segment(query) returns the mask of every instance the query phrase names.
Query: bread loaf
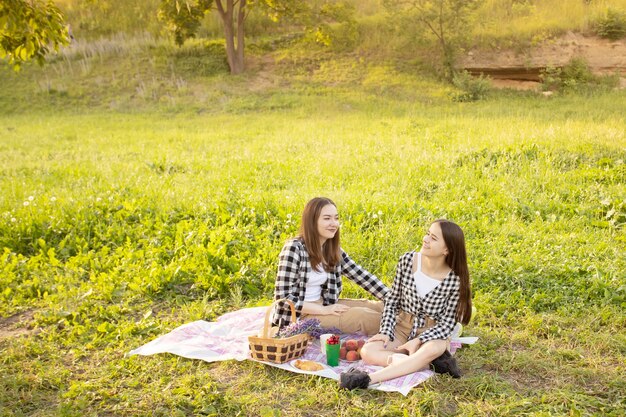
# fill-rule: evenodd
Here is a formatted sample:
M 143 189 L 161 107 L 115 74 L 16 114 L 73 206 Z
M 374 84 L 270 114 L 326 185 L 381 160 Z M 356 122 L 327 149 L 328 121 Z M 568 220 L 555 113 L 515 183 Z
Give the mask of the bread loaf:
M 297 360 L 294 362 L 294 366 L 299 369 L 307 371 L 317 371 L 322 370 L 324 369 L 323 365 L 319 363 L 314 361 L 304 360 Z

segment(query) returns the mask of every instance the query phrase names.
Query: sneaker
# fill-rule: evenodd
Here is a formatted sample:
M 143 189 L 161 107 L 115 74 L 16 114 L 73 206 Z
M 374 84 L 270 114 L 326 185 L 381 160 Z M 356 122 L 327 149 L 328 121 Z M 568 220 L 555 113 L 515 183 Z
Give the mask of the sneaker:
M 341 388 L 352 390 L 357 388 L 361 388 L 363 389 L 367 388 L 371 380 L 367 372 L 357 370 L 353 370 L 348 372 L 344 372 L 340 374 L 339 384 Z
M 447 349 L 442 355 L 435 359 L 431 362 L 431 366 L 435 372 L 443 374 L 448 373 L 454 378 L 461 378 L 461 372 L 459 368 L 455 356 L 454 358 Z

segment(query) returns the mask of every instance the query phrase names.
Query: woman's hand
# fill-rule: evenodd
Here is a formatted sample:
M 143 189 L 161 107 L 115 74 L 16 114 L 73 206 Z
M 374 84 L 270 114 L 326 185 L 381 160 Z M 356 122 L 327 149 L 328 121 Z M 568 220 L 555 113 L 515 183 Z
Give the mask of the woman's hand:
M 340 304 L 333 304 L 325 306 L 314 302 L 304 302 L 302 308 L 301 313 L 305 314 L 320 315 L 340 315 L 349 309 L 348 305 Z
M 327 306 L 324 307 L 324 315 L 334 315 L 339 316 L 350 308 L 346 305 L 337 303 L 335 304 L 331 304 Z
M 404 350 L 408 351 L 409 356 L 410 355 L 414 353 L 418 350 L 421 345 L 421 340 L 418 338 L 413 338 L 415 339 L 410 340 L 403 344 L 397 347 L 396 350 Z
M 383 342 L 383 346 L 385 349 L 390 340 L 390 338 L 389 336 L 384 334 L 378 333 L 367 340 L 367 343 L 378 341 L 382 341 Z

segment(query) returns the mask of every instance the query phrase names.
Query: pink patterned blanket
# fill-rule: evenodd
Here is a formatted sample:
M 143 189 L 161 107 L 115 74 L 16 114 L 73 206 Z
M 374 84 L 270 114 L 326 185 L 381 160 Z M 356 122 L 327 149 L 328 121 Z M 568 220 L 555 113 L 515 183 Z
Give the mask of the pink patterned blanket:
M 216 322 L 196 321 L 183 325 L 160 337 L 130 352 L 129 355 L 151 355 L 159 353 L 172 353 L 186 358 L 199 359 L 209 362 L 228 360 L 252 360 L 249 354 L 247 337 L 251 335 L 256 335 L 263 326 L 264 317 L 268 307 L 254 307 L 240 310 L 226 314 L 218 318 Z M 385 391 L 395 391 L 407 395 L 411 388 L 418 385 L 433 375 L 431 370 L 417 372 L 376 385 L 370 388 Z M 284 364 L 262 363 L 292 372 L 312 374 L 337 380 L 341 372 L 355 366 L 362 370 L 374 371 L 381 368 L 364 364 L 360 361 L 352 363 L 341 361 L 338 367 L 327 367 L 322 371 L 313 372 L 303 371 L 294 367 L 290 362 Z M 325 356 L 321 353 L 319 340 L 315 340 L 308 348 L 303 358 L 325 363 Z M 352 338 L 357 339 L 365 339 L 364 335 L 354 334 L 352 335 L 342 335 L 342 339 Z M 461 342 L 453 339 L 451 346 L 452 353 L 461 346 Z M 476 342 L 466 340 L 467 344 Z

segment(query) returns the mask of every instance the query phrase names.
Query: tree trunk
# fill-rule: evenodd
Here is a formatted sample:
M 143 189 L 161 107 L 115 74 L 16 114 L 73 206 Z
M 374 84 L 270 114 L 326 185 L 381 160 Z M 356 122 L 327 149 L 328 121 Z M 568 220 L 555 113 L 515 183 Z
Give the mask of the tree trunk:
M 226 0 L 226 8 L 222 5 L 222 0 L 217 0 L 216 5 L 224 26 L 224 32 L 226 47 L 227 59 L 231 74 L 239 74 L 243 72 L 244 66 L 244 9 L 246 4 L 246 0 L 239 0 L 239 8 L 237 22 L 237 48 L 235 45 L 234 0 Z
M 240 0 L 237 19 L 237 43 L 236 58 L 237 66 L 239 70 L 237 73 L 241 73 L 245 69 L 244 60 L 245 30 L 244 32 L 245 26 L 244 27 L 245 19 L 245 14 L 246 0 Z

